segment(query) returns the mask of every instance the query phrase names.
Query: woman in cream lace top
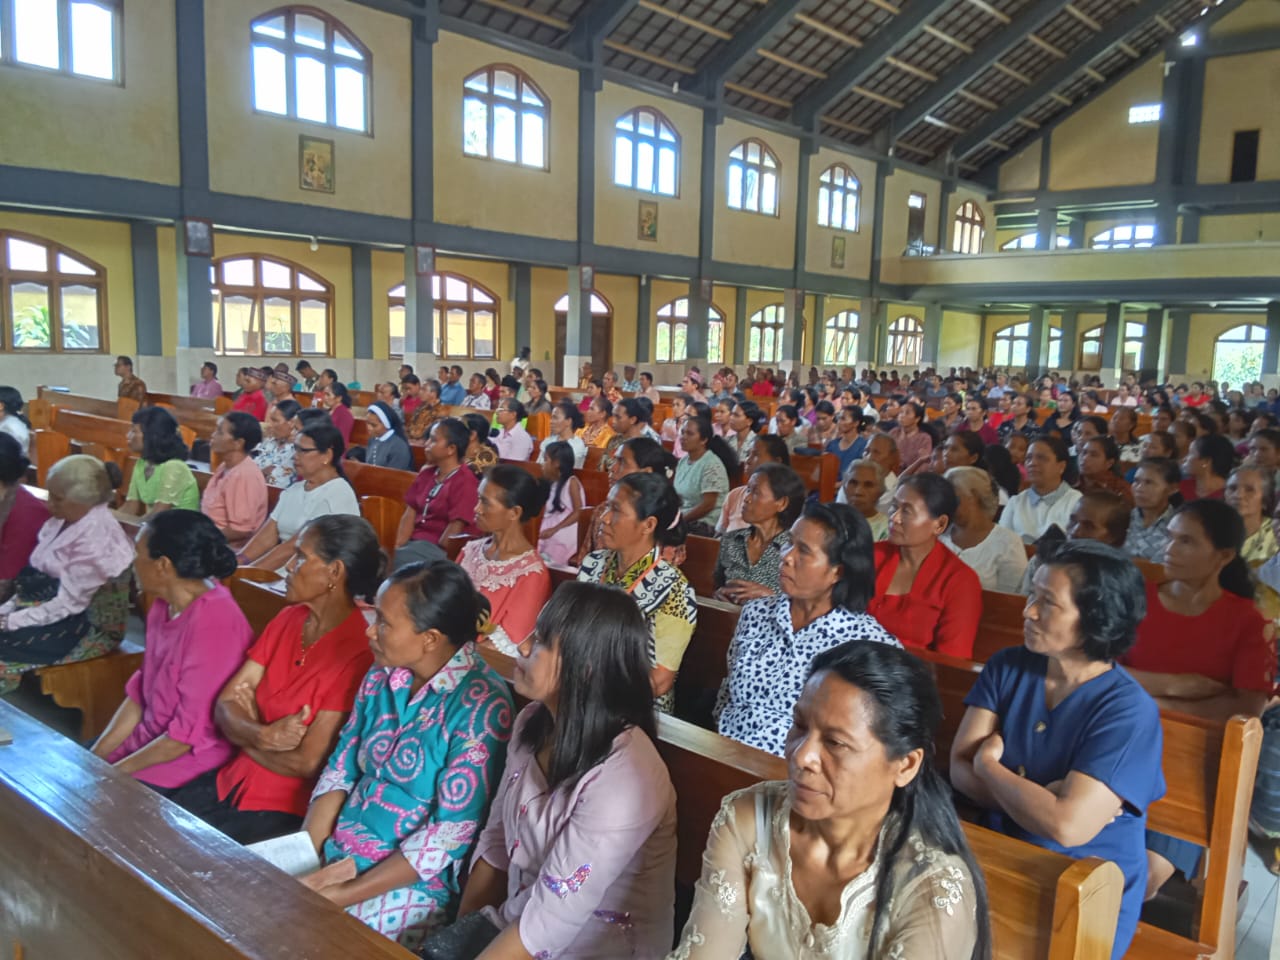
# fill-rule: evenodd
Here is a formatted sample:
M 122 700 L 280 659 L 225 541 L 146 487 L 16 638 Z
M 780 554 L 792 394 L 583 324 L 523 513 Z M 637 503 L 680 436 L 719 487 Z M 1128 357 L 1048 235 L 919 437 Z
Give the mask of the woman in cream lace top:
M 671 960 L 717 960 L 741 957 L 749 947 L 752 957 L 806 960 L 855 956 L 878 960 L 989 960 L 991 949 L 985 888 L 954 811 L 949 792 L 933 764 L 932 736 L 942 714 L 937 692 L 924 664 L 895 646 L 852 641 L 816 656 L 785 747 L 790 780 L 760 784 L 727 797 L 713 823 L 690 918 Z

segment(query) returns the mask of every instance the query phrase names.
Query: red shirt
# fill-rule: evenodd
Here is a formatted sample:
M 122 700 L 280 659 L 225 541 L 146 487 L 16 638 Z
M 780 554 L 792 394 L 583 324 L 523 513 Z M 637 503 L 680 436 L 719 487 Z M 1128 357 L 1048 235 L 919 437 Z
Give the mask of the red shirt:
M 1251 600 L 1226 592 L 1204 612 L 1194 617 L 1173 613 L 1166 608 L 1160 598 L 1158 585 L 1149 582 L 1146 587 L 1147 613 L 1139 625 L 1135 646 L 1119 660 L 1123 665 L 1147 672 L 1177 674 L 1197 674 L 1229 685 L 1235 689 L 1271 693 L 1276 657 L 1266 622 Z
M 248 412 L 260 421 L 265 421 L 267 413 L 267 401 L 262 390 L 245 391 L 233 404 L 232 410 Z
M 46 504 L 26 490 L 23 486 L 17 485 L 9 514 L 0 530 L 0 580 L 13 580 L 28 563 L 37 541 L 39 532 L 49 516 Z
M 310 706 L 312 722 L 321 710 L 349 714 L 361 681 L 373 662 L 366 635 L 367 622 L 358 608 L 338 627 L 322 637 L 303 654 L 302 631 L 310 610 L 304 605 L 288 606 L 267 624 L 261 636 L 248 651 L 248 659 L 266 668 L 254 694 L 262 724 L 268 724 L 297 712 L 305 705 Z M 264 810 L 287 812 L 304 817 L 315 780 L 284 776 L 266 769 L 241 750 L 216 776 L 220 800 L 235 792 L 234 806 L 245 811 Z
M 406 396 L 401 399 L 402 418 L 406 423 L 414 412 L 422 402 L 421 396 Z
M 1183 397 L 1181 401 L 1181 405 L 1197 408 L 1210 402 L 1211 398 L 1208 394 L 1202 394 L 1196 398 L 1189 395 Z
M 334 425 L 342 435 L 344 444 L 349 446 L 351 436 L 354 426 L 354 416 L 346 405 L 339 403 L 330 411 L 330 417 Z
M 942 543 L 936 543 L 918 571 L 908 594 L 889 596 L 887 591 L 900 561 L 899 547 L 885 541 L 874 545 L 876 569 L 875 595 L 866 610 L 906 647 L 925 648 L 964 659 L 972 659 L 975 639 L 982 611 L 982 588 L 977 573 Z
M 1218 489 L 1201 498 L 1197 493 L 1195 480 L 1191 477 L 1180 481 L 1179 490 L 1185 503 L 1198 499 L 1223 500 L 1225 492 L 1225 487 Z
M 753 396 L 772 397 L 774 393 L 773 385 L 767 381 L 759 380 L 752 383 L 751 392 Z
M 427 466 L 422 469 L 405 495 L 405 504 L 415 512 L 415 524 L 411 540 L 426 540 L 437 544 L 445 528 L 454 520 L 463 520 L 463 533 L 478 534 L 474 520 L 479 479 L 464 463 L 447 476 L 432 497 L 438 474 L 437 467 Z

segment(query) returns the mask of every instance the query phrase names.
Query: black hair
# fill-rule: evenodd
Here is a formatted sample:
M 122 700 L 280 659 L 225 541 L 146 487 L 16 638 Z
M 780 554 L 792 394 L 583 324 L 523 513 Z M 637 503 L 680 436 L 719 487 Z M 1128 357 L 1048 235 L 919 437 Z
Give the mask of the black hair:
M 582 412 L 574 402 L 570 400 L 562 400 L 555 404 L 554 409 L 559 409 L 564 417 L 571 422 L 574 432 L 582 428 L 584 423 Z
M 254 416 L 244 411 L 237 411 L 233 410 L 223 415 L 223 420 L 228 424 L 230 433 L 233 439 L 240 440 L 244 443 L 244 453 L 251 455 L 262 439 L 262 432 L 261 425 Z
M 19 390 L 11 386 L 0 386 L 0 411 L 5 415 L 15 417 L 28 426 L 30 426 L 29 421 L 23 413 L 24 403 L 23 398 Z
M 342 461 L 345 450 L 345 443 L 340 430 L 329 421 L 314 423 L 303 428 L 299 435 L 308 438 L 315 444 L 317 452 L 321 454 L 332 452 L 332 466 L 342 479 L 347 479 L 342 466 Z
M 951 434 L 976 461 L 971 465 L 982 469 L 986 469 L 985 453 L 986 447 L 982 440 L 981 435 L 976 432 L 968 430 L 962 430 Z
M 285 421 L 291 420 L 298 415 L 301 406 L 297 401 L 290 399 L 286 399 L 276 402 L 275 407 Z
M 1068 414 L 1069 421 L 1073 423 L 1082 417 L 1079 400 L 1075 393 L 1070 390 L 1059 391 L 1058 397 L 1060 398 L 1064 396 L 1069 397 L 1073 402 L 1072 410 Z M 1055 409 L 1055 419 L 1061 412 Z
M 694 427 L 708 447 L 708 451 L 719 458 L 730 478 L 736 477 L 740 470 L 740 465 L 737 457 L 727 442 L 715 434 L 710 419 L 698 416 L 688 418 L 687 423 Z
M 1069 447 L 1063 438 L 1055 434 L 1043 434 L 1030 441 L 1027 448 L 1036 443 L 1041 443 L 1049 448 L 1058 462 L 1069 463 L 1070 459 Z
M 489 419 L 478 413 L 467 413 L 458 418 L 445 418 L 449 419 L 459 419 L 467 434 L 467 443 L 458 448 L 460 452 L 459 456 L 462 457 L 470 443 L 470 438 L 473 434 L 480 443 L 486 446 L 493 447 L 492 443 L 489 439 L 489 433 L 491 426 Z
M 1020 491 L 1022 478 L 1019 470 L 1007 448 L 998 443 L 989 445 L 984 449 L 983 458 L 987 469 L 999 487 L 1012 497 Z
M 679 523 L 681 502 L 670 481 L 662 474 L 637 472 L 626 476 L 617 481 L 616 487 L 625 487 L 632 495 L 635 513 L 640 522 L 652 517 L 657 520 L 653 536 L 656 544 L 666 546 L 675 546 L 684 542 L 686 534 L 683 523 Z
M 749 422 L 749 428 L 752 433 L 759 433 L 766 421 L 766 417 L 757 404 L 749 400 L 744 400 L 734 405 L 741 409 Z
M 143 436 L 141 458 L 151 464 L 158 465 L 174 460 L 187 460 L 188 449 L 182 439 L 177 422 L 173 416 L 167 409 L 160 407 L 144 407 L 137 410 L 130 420 L 141 428 Z
M 1146 591 L 1142 575 L 1127 554 L 1107 544 L 1093 540 L 1070 540 L 1043 546 L 1037 553 L 1044 566 L 1064 568 L 1072 584 L 1072 599 L 1078 609 L 1082 651 L 1092 661 L 1115 661 L 1134 646 L 1139 625 L 1146 614 Z
M 631 397 L 620 400 L 616 406 L 622 410 L 628 416 L 643 424 L 652 424 L 653 405 L 645 397 Z
M 640 378 L 647 378 L 651 384 L 653 381 L 653 374 L 648 371 L 642 371 L 638 374 Z
M 521 382 L 511 375 L 507 375 L 501 379 L 500 386 L 504 387 L 512 391 L 513 396 L 521 388 Z
M 318 407 L 304 408 L 299 405 L 299 409 L 294 413 L 303 432 L 310 427 L 323 425 L 334 426 L 328 411 Z
M 642 471 L 650 471 L 667 478 L 673 477 L 677 464 L 675 457 L 660 443 L 647 436 L 627 439 L 620 446 L 618 452 L 619 459 L 623 448 L 630 450 L 638 469 Z
M 488 469 L 484 475 L 484 479 L 503 492 L 499 498 L 506 509 L 520 508 L 522 522 L 535 518 L 541 513 L 546 498 L 543 485 L 526 470 L 513 464 L 504 464 L 500 463 Z
M 1113 437 L 1107 434 L 1102 435 L 1090 438 L 1084 442 L 1086 444 L 1095 443 L 1100 445 L 1105 459 L 1112 461 L 1112 465 L 1111 472 L 1118 474 L 1119 462 L 1119 449 Z
M 1091 415 L 1078 418 L 1073 418 L 1073 427 L 1075 422 L 1087 423 L 1093 426 L 1099 435 L 1109 435 L 1109 425 L 1107 420 L 1098 415 L 1091 414 Z
M 505 405 L 510 412 L 514 413 L 517 422 L 525 419 L 528 415 L 524 404 L 513 396 L 502 400 L 501 404 Z
M 116 359 L 116 363 L 124 365 L 131 369 L 133 368 L 133 362 L 130 356 L 120 355 Z
M 1280 453 L 1280 428 L 1269 427 L 1265 427 L 1252 434 L 1256 438 L 1263 439 Z M 1258 416 L 1270 416 L 1267 414 L 1263 413 Z
M 352 404 L 351 396 L 347 387 L 336 379 L 325 388 L 337 397 L 342 405 L 350 408 Z
M 408 439 L 405 433 L 403 422 L 398 412 L 390 405 L 383 401 L 375 401 L 369 405 L 368 410 L 376 408 L 385 416 L 389 424 L 389 431 L 403 440 L 407 443 Z
M 1161 443 L 1169 454 L 1176 455 L 1177 450 L 1176 441 L 1172 433 L 1165 431 L 1152 431 L 1148 436 L 1159 438 L 1156 442 Z M 1280 433 L 1277 433 L 1277 448 L 1280 449 Z
M 545 398 L 548 390 L 548 385 L 546 381 L 540 377 L 536 377 L 533 382 L 533 385 L 537 387 L 541 398 Z
M 614 405 L 604 393 L 599 393 L 596 397 L 591 400 L 591 405 L 597 406 L 606 418 L 613 416 Z
M 330 514 L 318 517 L 308 522 L 299 534 L 299 542 L 306 536 L 311 536 L 317 554 L 327 563 L 342 562 L 346 572 L 345 589 L 348 600 L 364 599 L 372 602 L 386 571 L 387 557 L 380 547 L 377 535 L 370 522 L 362 517 L 343 514 Z
M 825 671 L 862 692 L 872 733 L 890 760 L 897 760 L 918 749 L 923 755 L 916 775 L 907 785 L 895 788 L 878 858 L 882 866 L 877 877 L 868 956 L 880 956 L 887 927 L 889 907 L 894 891 L 894 872 L 890 867 L 902 853 L 912 836 L 918 835 L 926 846 L 963 860 L 974 889 L 975 944 L 970 960 L 990 960 L 991 935 L 985 879 L 966 840 L 949 786 L 937 769 L 936 737 L 943 716 L 942 703 L 928 665 L 903 649 L 884 644 L 848 641 L 818 654 L 810 664 L 809 679 Z
M 826 400 L 820 400 L 815 406 L 815 412 L 820 414 L 825 413 L 834 417 L 836 412 L 833 402 Z
M 932 518 L 936 520 L 945 516 L 949 524 L 954 519 L 958 504 L 958 498 L 954 487 L 950 481 L 940 474 L 921 472 L 902 479 L 897 486 L 899 490 L 906 489 L 913 490 L 919 494 Z
M 788 466 L 778 463 L 767 462 L 759 465 L 752 473 L 752 477 L 758 475 L 768 484 L 770 491 L 775 499 L 786 498 L 787 506 L 779 515 L 779 521 L 784 529 L 789 529 L 800 516 L 805 504 L 808 491 L 803 481 L 795 471 Z
M 469 414 L 463 419 L 452 417 L 442 418 L 432 425 L 430 433 L 442 433 L 446 444 L 454 447 L 459 460 L 465 459 L 472 432 L 482 438 L 487 438 L 489 427 L 488 421 L 478 414 Z M 482 424 L 479 428 L 469 419 L 473 416 L 478 418 Z
M 421 385 L 422 381 L 415 373 L 409 373 L 401 379 L 401 384 Z
M 567 441 L 554 441 L 547 444 L 542 450 L 542 458 L 557 464 L 559 479 L 553 484 L 547 482 L 544 501 L 550 501 L 552 512 L 559 512 L 562 508 L 561 496 L 567 483 L 573 476 L 575 457 L 574 450 Z
M 782 438 L 771 434 L 758 434 L 756 440 L 756 447 L 766 449 L 773 461 L 790 467 L 790 450 Z
M 1225 479 L 1229 475 L 1235 460 L 1235 452 L 1234 447 L 1229 439 L 1216 433 L 1203 435 L 1192 440 L 1192 456 L 1210 460 L 1212 472 L 1217 476 Z
M 383 385 L 390 387 L 393 398 L 400 399 L 401 395 L 397 383 L 393 381 L 386 381 Z M 410 376 L 414 376 L 411 373 Z
M 1182 478 L 1180 465 L 1174 458 L 1141 458 L 1135 469 L 1151 469 L 1158 473 L 1171 489 L 1170 504 L 1176 507 L 1181 505 L 1182 497 L 1179 488 Z
M 1255 590 L 1249 567 L 1241 555 L 1245 538 L 1245 530 L 1243 520 L 1237 511 L 1221 500 L 1199 499 L 1187 502 L 1176 509 L 1173 516 L 1190 515 L 1198 522 L 1215 549 L 1230 549 L 1236 554 L 1220 573 L 1219 584 L 1225 591 L 1253 600 Z
M 874 539 L 868 523 L 863 516 L 847 504 L 823 504 L 810 501 L 805 505 L 802 516 L 825 527 L 827 533 L 825 546 L 829 563 L 841 568 L 841 574 L 832 591 L 832 603 L 855 613 L 863 613 L 874 594 L 875 580 Z
M 330 368 L 326 368 L 321 371 L 321 375 L 325 375 L 329 377 L 331 381 L 335 384 L 339 382 L 339 376 L 335 369 Z
M 314 369 L 311 363 L 305 359 L 303 360 L 299 360 L 295 366 L 295 371 L 300 372 L 309 369 Z
M 151 515 L 144 524 L 147 535 L 148 556 L 154 561 L 164 556 L 171 561 L 176 576 L 185 580 L 223 579 L 232 575 L 237 568 L 237 558 L 223 534 L 209 517 L 198 511 L 182 509 L 172 509 Z
M 201 366 L 210 369 L 210 370 L 216 379 L 218 373 L 218 369 L 217 364 L 211 361 L 206 361 Z
M 26 475 L 30 463 L 20 443 L 8 433 L 0 432 L 0 484 L 11 486 L 20 482 Z
M 534 631 L 536 645 L 556 645 L 559 651 L 558 706 L 554 714 L 540 703 L 519 731 L 518 744 L 535 754 L 551 745 L 546 778 L 549 792 L 572 790 L 581 778 L 611 756 L 617 736 L 632 727 L 657 740 L 648 651 L 649 631 L 634 601 L 620 589 L 587 582 L 563 582 L 539 613 Z
M 905 399 L 900 402 L 899 408 L 908 407 L 913 410 L 921 427 L 926 423 L 926 409 L 922 404 L 913 399 Z
M 783 414 L 791 421 L 798 424 L 800 416 L 799 412 L 796 407 L 790 404 L 781 404 L 775 410 L 775 417 L 779 414 Z

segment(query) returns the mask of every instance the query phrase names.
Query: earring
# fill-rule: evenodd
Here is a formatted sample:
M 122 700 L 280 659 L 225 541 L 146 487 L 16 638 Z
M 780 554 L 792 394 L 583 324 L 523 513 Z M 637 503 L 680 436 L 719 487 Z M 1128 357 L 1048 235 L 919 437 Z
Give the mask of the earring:
M 327 586 L 327 591 L 332 591 L 334 588 L 335 584 L 333 582 L 329 582 Z

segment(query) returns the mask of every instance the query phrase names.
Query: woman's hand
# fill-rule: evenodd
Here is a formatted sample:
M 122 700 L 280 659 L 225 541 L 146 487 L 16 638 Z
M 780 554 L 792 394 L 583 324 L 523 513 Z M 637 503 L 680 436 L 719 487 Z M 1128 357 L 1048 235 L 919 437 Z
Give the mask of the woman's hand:
M 307 722 L 310 717 L 310 705 L 304 705 L 297 713 L 289 715 L 269 724 L 262 726 L 258 735 L 257 749 L 272 752 L 288 752 L 298 748 L 307 732 Z
M 979 745 L 974 757 L 974 770 L 981 776 L 989 765 L 998 765 L 1003 755 L 1004 746 L 1003 739 L 999 732 L 994 732 Z
M 773 591 L 764 585 L 741 579 L 734 579 L 726 583 L 721 589 L 717 591 L 717 595 L 734 604 L 741 605 L 751 600 L 773 596 Z
M 254 689 L 249 683 L 243 681 L 236 685 L 232 692 L 232 698 L 234 703 L 248 714 L 249 718 L 254 722 L 260 722 L 260 716 L 258 711 Z
M 329 894 L 337 892 L 337 888 L 341 885 L 356 878 L 357 872 L 355 861 L 349 856 L 323 867 L 299 879 L 307 887 L 333 899 Z

